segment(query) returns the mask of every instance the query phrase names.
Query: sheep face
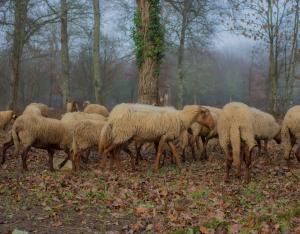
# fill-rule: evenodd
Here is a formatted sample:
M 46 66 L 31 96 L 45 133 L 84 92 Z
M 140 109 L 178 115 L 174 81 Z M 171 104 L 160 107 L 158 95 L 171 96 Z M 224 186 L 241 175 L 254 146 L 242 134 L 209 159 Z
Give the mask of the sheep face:
M 201 107 L 200 110 L 200 114 L 198 116 L 197 120 L 196 120 L 198 123 L 207 127 L 211 130 L 215 127 L 215 123 L 213 118 L 210 112 L 207 108 Z
M 90 104 L 90 101 L 86 100 L 88 101 L 83 102 L 83 109 Z

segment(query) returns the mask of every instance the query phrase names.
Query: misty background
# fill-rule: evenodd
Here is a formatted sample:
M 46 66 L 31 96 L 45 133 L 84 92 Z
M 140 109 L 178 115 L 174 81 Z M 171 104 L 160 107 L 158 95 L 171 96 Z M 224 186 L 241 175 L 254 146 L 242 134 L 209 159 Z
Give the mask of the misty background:
M 240 101 L 267 110 L 270 102 L 268 90 L 268 45 L 264 40 L 245 35 L 232 26 L 232 11 L 227 1 L 207 1 L 208 9 L 189 26 L 185 47 L 183 64 L 184 80 L 184 93 L 183 100 L 184 104 L 194 103 L 221 107 L 231 101 Z M 42 102 L 54 107 L 62 107 L 60 40 L 60 23 L 55 15 L 51 13 L 50 6 L 59 9 L 59 0 L 31 0 L 28 13 L 30 20 L 49 20 L 33 33 L 25 44 L 21 62 L 18 108 L 22 108 L 30 102 Z M 100 7 L 101 16 L 100 37 L 101 74 L 103 81 L 103 90 L 104 104 L 110 108 L 121 102 L 137 102 L 137 85 L 138 73 L 134 53 L 134 45 L 131 35 L 135 5 L 135 0 L 114 0 L 108 1 L 100 0 Z M 94 94 L 92 52 L 93 8 L 91 0 L 75 0 L 68 13 L 69 19 L 69 48 L 70 58 L 71 98 L 79 102 L 87 100 L 95 101 Z M 166 45 L 160 73 L 159 86 L 160 95 L 169 94 L 168 105 L 176 105 L 177 91 L 176 81 L 178 48 L 179 44 L 178 31 L 181 19 L 168 1 L 161 1 L 161 20 L 164 27 Z M 13 20 L 13 9 L 11 1 L 0 1 L 0 91 L 1 95 L 0 108 L 5 109 L 9 100 L 11 69 L 9 61 L 12 42 Z M 292 99 L 288 105 L 299 104 L 300 98 L 299 92 L 300 84 L 296 78 Z M 281 92 L 284 88 L 284 77 L 278 77 L 279 103 L 281 99 Z M 285 109 L 287 105 L 281 104 L 281 110 Z

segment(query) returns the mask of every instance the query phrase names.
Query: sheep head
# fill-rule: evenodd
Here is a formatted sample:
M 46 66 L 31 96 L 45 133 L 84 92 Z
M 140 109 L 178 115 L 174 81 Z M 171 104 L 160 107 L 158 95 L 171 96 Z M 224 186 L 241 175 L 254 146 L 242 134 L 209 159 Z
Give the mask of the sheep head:
M 83 104 L 83 109 L 90 104 L 90 101 L 86 100 L 88 101 L 84 101 Z
M 187 105 L 185 106 L 184 106 L 183 110 L 180 111 L 180 118 L 183 122 L 185 129 L 188 129 L 192 123 L 194 123 L 199 115 L 201 111 L 201 110 L 200 106 L 196 105 Z
M 202 125 L 210 129 L 211 131 L 215 126 L 215 122 L 210 112 L 207 108 L 201 107 L 200 108 L 200 112 L 197 118 L 196 117 L 196 122 L 197 122 Z

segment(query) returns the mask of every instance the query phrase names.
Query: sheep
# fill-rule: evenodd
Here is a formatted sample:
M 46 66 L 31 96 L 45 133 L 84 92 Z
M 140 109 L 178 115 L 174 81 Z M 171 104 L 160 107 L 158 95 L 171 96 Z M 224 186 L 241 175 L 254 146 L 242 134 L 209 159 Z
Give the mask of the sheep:
M 42 103 L 32 103 L 28 105 L 27 106 L 24 110 L 22 114 L 32 114 L 46 117 L 48 116 L 48 112 L 49 108 L 48 106 Z
M 89 104 L 84 108 L 83 112 L 88 113 L 94 113 L 102 115 L 105 117 L 108 117 L 109 113 L 109 112 L 106 107 L 101 105 L 95 104 Z
M 79 121 L 75 128 L 73 133 L 72 148 L 72 155 L 73 169 L 75 170 L 79 169 L 80 157 L 83 152 L 88 150 L 98 145 L 98 142 L 101 134 L 101 130 L 104 125 L 107 121 L 91 120 L 81 120 L 83 121 Z
M 82 112 L 72 112 L 70 113 L 66 113 L 61 117 L 61 121 L 67 125 L 72 129 L 74 129 L 76 124 L 80 121 L 85 120 L 93 120 L 106 121 L 107 119 L 108 118 L 101 116 L 103 115 L 95 114 L 90 114 Z
M 175 158 L 177 166 L 180 167 L 180 163 L 179 156 L 172 141 L 180 136 L 181 133 L 190 126 L 193 122 L 197 121 L 213 129 L 214 125 L 211 115 L 208 110 L 196 105 L 185 106 L 183 110 L 177 110 L 167 107 L 158 107 L 149 105 L 135 104 L 126 104 L 122 103 L 114 107 L 109 116 L 107 124 L 103 127 L 99 143 L 99 151 L 103 158 L 103 168 L 105 168 L 106 162 L 107 154 L 113 150 L 113 158 L 117 154 L 121 146 L 133 140 L 148 142 L 159 142 L 156 156 L 155 169 L 158 170 L 159 166 L 160 157 L 162 153 L 165 142 L 170 147 Z
M 256 141 L 257 139 L 258 146 L 259 156 L 261 152 L 261 144 L 260 140 L 263 140 L 265 144 L 264 147 L 265 152 L 267 152 L 267 146 L 268 140 L 274 139 L 277 143 L 278 144 L 280 144 L 281 139 L 280 138 L 280 126 L 276 121 L 276 120 L 272 115 L 252 107 L 251 106 L 251 111 L 253 115 L 254 121 L 254 125 L 253 125 L 255 136 Z
M 246 167 L 246 183 L 250 182 L 250 173 L 251 157 L 253 153 L 253 150 L 256 144 L 253 126 L 254 121 L 253 116 L 251 112 L 250 107 L 245 104 L 237 102 L 233 102 L 224 106 L 220 115 L 217 126 L 220 144 L 225 153 L 226 157 L 226 171 L 224 179 L 226 183 L 229 178 L 229 173 L 232 163 L 232 162 L 237 166 L 238 170 L 237 174 L 240 179 L 241 176 L 241 160 L 244 160 Z
M 6 111 L 0 111 L 0 128 L 4 130 L 7 126 L 12 120 L 16 119 L 16 116 L 12 110 L 8 110 Z
M 44 117 L 48 116 L 48 112 L 49 108 L 48 106 L 42 103 L 32 103 L 28 105 L 27 105 L 22 114 L 23 115 L 29 115 L 44 116 Z M 10 147 L 14 145 L 14 143 L 11 131 L 8 134 L 9 137 L 8 137 L 6 142 L 3 143 L 2 150 L 2 157 L 1 164 L 4 164 L 6 159 L 6 152 Z M 15 153 L 16 155 L 16 152 Z
M 79 107 L 77 102 L 75 101 L 68 101 L 66 105 L 66 112 L 75 112 L 79 111 Z
M 290 157 L 292 149 L 295 145 L 297 145 L 296 154 L 295 154 L 298 161 L 299 163 L 300 161 L 300 146 L 299 148 L 300 142 L 300 104 L 289 109 L 286 114 L 284 118 L 282 123 L 281 136 L 282 144 L 284 148 L 284 157 L 287 162 L 288 166 L 289 165 Z
M 210 112 L 212 116 L 215 123 L 215 127 L 211 130 L 204 126 L 199 124 L 200 123 L 193 123 L 190 128 L 192 136 L 191 137 L 190 144 L 192 151 L 192 155 L 194 159 L 195 160 L 196 160 L 195 153 L 195 142 L 197 145 L 198 149 L 203 148 L 201 149 L 202 153 L 201 154 L 203 159 L 207 159 L 207 145 L 209 140 L 218 136 L 217 129 L 217 122 L 221 112 L 221 110 L 222 109 L 213 107 L 207 106 L 203 106 L 203 107 L 208 109 Z M 201 137 L 202 145 L 200 148 L 200 138 L 198 137 Z
M 69 156 L 61 163 L 61 167 L 65 164 L 70 157 L 69 154 L 69 147 L 72 141 L 72 136 L 71 132 L 65 125 L 62 121 L 55 119 L 47 118 L 42 116 L 30 115 L 25 115 L 20 116 L 15 122 L 12 129 L 12 133 L 14 144 L 16 148 L 16 154 L 18 155 L 22 144 L 23 147 L 21 152 L 23 169 L 28 170 L 26 162 L 28 152 L 32 146 L 33 147 L 47 150 L 49 157 L 49 166 L 51 171 L 54 171 L 53 164 L 53 159 L 54 149 L 60 150 L 64 150 Z

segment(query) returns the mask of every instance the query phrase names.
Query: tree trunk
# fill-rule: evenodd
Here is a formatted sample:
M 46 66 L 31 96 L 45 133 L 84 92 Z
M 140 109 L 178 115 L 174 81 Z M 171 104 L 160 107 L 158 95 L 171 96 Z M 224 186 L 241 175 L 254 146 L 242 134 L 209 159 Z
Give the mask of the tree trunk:
M 65 107 L 67 102 L 70 97 L 70 84 L 69 63 L 69 58 L 68 37 L 68 11 L 67 0 L 61 0 L 61 18 L 60 16 L 61 22 L 61 48 L 62 78 L 62 88 L 63 100 L 63 104 Z
M 269 54 L 269 80 L 271 83 L 271 111 L 273 115 L 277 115 L 278 110 L 277 95 L 277 86 L 276 67 L 276 63 L 274 54 L 274 50 L 273 43 L 270 43 Z
M 94 19 L 93 40 L 93 72 L 95 92 L 95 98 L 97 103 L 102 103 L 102 84 L 100 66 L 100 54 L 99 50 L 100 46 L 100 13 L 99 0 L 93 0 Z
M 27 19 L 27 14 L 28 0 L 20 1 L 15 0 L 14 3 L 15 11 L 14 15 L 15 21 L 13 36 L 13 42 L 10 60 L 11 67 L 12 71 L 11 73 L 10 90 L 10 94 L 8 106 L 9 109 L 15 110 L 17 106 L 18 96 L 18 91 L 20 79 L 20 66 L 23 49 L 25 41 L 25 27 Z
M 288 107 L 292 106 L 292 102 L 294 90 L 294 84 L 295 80 L 294 75 L 295 77 L 296 59 L 298 46 L 298 42 L 299 22 L 299 0 L 296 0 L 296 2 L 294 22 L 292 46 L 291 51 L 289 55 L 290 57 L 287 66 L 285 88 L 285 103 L 287 107 Z
M 187 4 L 188 4 L 187 0 L 185 0 L 184 3 L 182 15 L 182 19 L 180 35 L 180 42 L 178 50 L 178 54 L 177 71 L 177 87 L 178 91 L 177 98 L 177 108 L 182 109 L 183 105 L 184 85 L 184 79 L 183 64 L 185 45 L 185 40 L 187 21 L 187 14 L 188 8 Z
M 150 30 L 159 30 L 159 25 L 153 25 L 153 22 L 151 22 L 151 17 L 154 17 L 150 15 L 152 0 L 137 0 L 137 10 L 140 15 L 141 24 L 137 30 L 138 30 L 141 35 L 143 47 L 142 52 L 142 62 L 139 66 L 138 92 L 138 102 L 148 104 L 158 104 L 159 99 L 158 84 L 160 61 L 152 56 L 157 48 L 156 42 L 150 39 L 152 31 Z

